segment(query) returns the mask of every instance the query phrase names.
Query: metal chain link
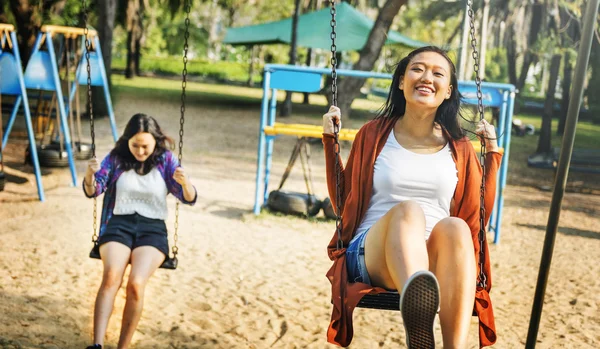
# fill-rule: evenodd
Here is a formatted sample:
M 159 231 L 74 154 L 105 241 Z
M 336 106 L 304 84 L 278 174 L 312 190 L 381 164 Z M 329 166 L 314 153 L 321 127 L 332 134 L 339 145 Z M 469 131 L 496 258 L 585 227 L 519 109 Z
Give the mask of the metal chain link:
M 336 52 L 337 54 L 336 39 L 337 36 L 336 31 L 336 0 L 330 0 L 331 6 L 330 5 L 331 20 L 330 24 L 331 28 L 331 32 L 330 37 L 332 42 L 331 47 L 331 54 L 332 78 L 332 85 L 331 89 L 332 95 L 332 105 L 337 106 L 337 71 L 336 73 L 337 65 L 337 61 Z
M 82 0 L 82 9 L 84 21 L 84 33 L 86 53 L 85 52 L 87 76 L 87 104 L 90 120 L 91 146 L 92 158 L 96 158 L 95 134 L 95 130 L 92 100 L 91 75 L 90 56 L 91 43 L 89 39 L 88 20 L 88 8 L 85 0 Z M 96 246 L 98 239 L 97 230 L 97 199 L 94 194 L 93 201 L 93 232 L 92 241 Z M 96 181 L 94 175 L 93 185 L 95 191 L 96 186 Z
M 479 157 L 480 163 L 482 170 L 482 181 L 480 187 L 480 228 L 478 237 L 480 248 L 478 265 L 479 263 L 479 273 L 477 283 L 478 287 L 487 288 L 487 279 L 484 272 L 485 254 L 485 247 L 486 233 L 485 228 L 486 224 L 485 219 L 485 179 L 486 175 L 485 160 L 486 147 L 485 140 L 485 136 L 482 137 L 480 137 L 481 145 L 481 149 Z M 477 48 L 477 44 L 475 26 L 474 12 L 472 8 L 472 0 L 467 0 L 468 12 L 470 23 L 470 31 L 472 52 L 472 56 L 474 60 L 474 64 L 475 80 L 477 89 L 478 107 L 479 121 L 484 120 L 484 110 L 482 98 L 483 98 L 481 87 L 481 79 L 479 69 L 480 68 L 479 61 L 480 57 Z
M 187 68 L 188 58 L 187 58 L 189 46 L 188 45 L 190 20 L 189 16 L 190 16 L 191 7 L 190 0 L 186 0 L 184 4 L 184 10 L 186 14 L 185 22 L 184 45 L 183 65 L 182 76 L 182 90 L 181 97 L 180 120 L 179 140 L 178 147 L 178 159 L 181 166 L 182 160 L 183 138 L 184 133 L 185 111 L 186 90 L 187 84 L 187 75 L 188 73 Z M 175 259 L 177 258 L 178 250 L 177 244 L 178 242 L 179 216 L 179 210 L 180 202 L 176 202 L 174 232 L 174 243 L 172 250 Z
M 341 191 L 341 166 L 339 162 L 340 155 L 339 132 L 339 124 L 333 122 L 334 134 L 334 146 L 336 166 L 336 231 L 338 239 L 336 244 L 336 248 L 339 249 L 343 248 L 342 232 L 341 201 L 342 194 Z M 337 66 L 337 56 L 336 58 L 337 49 L 335 41 L 336 39 L 336 7 L 335 9 L 336 1 L 334 0 L 330 0 L 331 26 L 331 38 L 332 42 L 331 49 L 332 83 L 332 105 L 337 107 L 337 74 L 336 70 Z

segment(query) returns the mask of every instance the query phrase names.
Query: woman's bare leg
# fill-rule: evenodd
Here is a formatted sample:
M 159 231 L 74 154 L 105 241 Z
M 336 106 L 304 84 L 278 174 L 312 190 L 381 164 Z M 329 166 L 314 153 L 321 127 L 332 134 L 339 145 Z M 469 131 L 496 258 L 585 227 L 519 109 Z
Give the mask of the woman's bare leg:
M 127 299 L 123 314 L 122 324 L 118 347 L 120 349 L 124 349 L 128 348 L 138 324 L 142 313 L 145 287 L 149 278 L 165 259 L 165 255 L 153 246 L 142 246 L 134 249 L 131 256 L 131 270 L 127 286 Z
M 393 207 L 378 221 L 372 226 L 367 235 L 365 243 L 365 262 L 369 276 L 373 285 L 390 289 L 402 290 L 404 284 L 411 275 L 420 270 L 429 270 L 429 262 L 425 237 L 425 217 L 420 205 L 413 201 L 405 201 Z
M 433 229 L 427 244 L 430 269 L 437 277 L 440 287 L 441 305 L 439 314 L 442 331 L 444 348 L 448 349 L 459 348 L 466 348 L 470 322 L 473 309 L 476 286 L 476 264 L 470 228 L 461 218 L 450 217 L 439 221 Z
M 100 246 L 100 253 L 103 263 L 103 279 L 96 298 L 94 314 L 94 344 L 98 344 L 103 345 L 103 343 L 110 317 L 113 309 L 115 297 L 122 282 L 124 273 L 128 263 L 132 251 L 127 246 L 117 242 L 108 242 Z

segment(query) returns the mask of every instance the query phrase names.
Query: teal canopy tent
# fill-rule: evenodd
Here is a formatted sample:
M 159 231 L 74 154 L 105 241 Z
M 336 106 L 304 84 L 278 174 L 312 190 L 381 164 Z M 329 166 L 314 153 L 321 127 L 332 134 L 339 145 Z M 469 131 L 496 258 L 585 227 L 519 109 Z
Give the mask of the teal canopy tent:
M 360 50 L 365 45 L 374 22 L 364 14 L 360 12 L 347 3 L 343 2 L 338 5 L 337 12 L 337 26 L 336 31 L 344 34 L 336 36 L 337 51 Z M 261 24 L 228 29 L 223 43 L 234 45 L 251 45 L 262 44 L 291 43 L 292 18 Z M 299 16 L 298 29 L 298 46 L 325 49 L 331 49 L 331 40 L 329 35 L 323 35 L 331 30 L 330 24 L 331 16 L 329 8 L 325 8 L 318 11 L 307 13 Z M 389 31 L 386 44 L 398 44 L 413 48 L 421 47 L 427 44 L 407 37 L 396 31 Z

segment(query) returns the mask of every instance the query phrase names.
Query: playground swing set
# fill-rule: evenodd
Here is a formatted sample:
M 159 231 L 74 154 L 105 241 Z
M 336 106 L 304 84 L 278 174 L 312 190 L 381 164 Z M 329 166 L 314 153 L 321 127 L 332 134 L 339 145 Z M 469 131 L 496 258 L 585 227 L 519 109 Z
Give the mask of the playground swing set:
M 91 86 L 102 86 L 114 141 L 118 139 L 114 114 L 99 39 L 96 30 L 87 30 L 86 36 L 82 28 L 47 25 L 43 26 L 37 36 L 27 67 L 23 71 L 14 26 L 7 24 L 0 24 L 0 97 L 9 96 L 14 98 L 5 133 L 1 135 L 2 143 L 1 151 L 5 148 L 21 107 L 28 136 L 29 145 L 25 160 L 33 166 L 36 179 L 39 200 L 44 202 L 45 198 L 42 182 L 40 167 L 69 167 L 73 186 L 77 186 L 77 177 L 75 169 L 75 159 L 84 160 L 91 158 L 91 145 L 82 141 L 81 120 L 78 95 L 79 85 L 87 83 L 87 75 L 85 57 L 89 52 L 90 62 Z M 36 100 L 35 111 L 35 124 L 32 119 L 31 100 Z M 38 92 L 36 98 L 28 94 L 28 90 Z M 86 38 L 90 42 L 89 49 L 83 44 Z M 4 179 L 5 175 L 2 170 L 0 178 Z M 73 111 L 75 102 L 76 118 Z M 76 141 L 73 133 L 76 129 Z

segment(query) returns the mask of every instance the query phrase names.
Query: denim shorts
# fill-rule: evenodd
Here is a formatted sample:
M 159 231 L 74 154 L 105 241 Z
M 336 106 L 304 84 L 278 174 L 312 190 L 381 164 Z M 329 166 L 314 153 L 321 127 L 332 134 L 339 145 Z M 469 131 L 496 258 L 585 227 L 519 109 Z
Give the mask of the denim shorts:
M 156 248 L 167 257 L 169 253 L 167 229 L 164 220 L 147 218 L 136 213 L 125 215 L 113 215 L 108 222 L 105 232 L 99 237 L 99 245 L 112 241 L 118 242 L 127 246 L 132 250 L 141 246 L 152 246 Z
M 369 229 L 353 237 L 346 250 L 346 263 L 349 281 L 350 283 L 359 282 L 371 285 L 371 281 L 368 274 L 365 261 L 365 243 L 367 234 Z

